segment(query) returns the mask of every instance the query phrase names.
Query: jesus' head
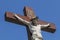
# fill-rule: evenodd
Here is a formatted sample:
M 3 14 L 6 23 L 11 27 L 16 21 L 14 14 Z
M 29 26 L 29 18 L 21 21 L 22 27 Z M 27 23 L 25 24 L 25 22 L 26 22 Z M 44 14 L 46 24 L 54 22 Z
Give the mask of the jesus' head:
M 38 23 L 38 17 L 34 17 L 36 18 L 31 19 L 32 24 L 36 26 Z

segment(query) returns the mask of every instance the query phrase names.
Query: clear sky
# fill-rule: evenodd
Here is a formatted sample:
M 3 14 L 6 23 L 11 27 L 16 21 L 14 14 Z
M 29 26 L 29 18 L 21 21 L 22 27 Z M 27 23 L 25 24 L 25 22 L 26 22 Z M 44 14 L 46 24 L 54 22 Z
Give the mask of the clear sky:
M 42 33 L 44 40 L 60 40 L 60 35 L 59 28 L 60 30 L 59 24 L 60 26 L 59 22 L 60 24 L 60 1 L 58 0 L 0 0 L 0 40 L 28 40 L 26 29 L 24 26 L 15 24 L 8 22 L 7 23 L 4 19 L 4 15 L 6 11 L 13 12 L 17 14 L 25 15 L 23 14 L 23 10 L 24 6 L 27 6 L 33 8 L 34 11 L 37 16 L 39 16 L 39 18 L 45 21 L 52 22 L 56 24 L 56 32 L 55 33 L 51 33 L 43 31 L 42 32 Z

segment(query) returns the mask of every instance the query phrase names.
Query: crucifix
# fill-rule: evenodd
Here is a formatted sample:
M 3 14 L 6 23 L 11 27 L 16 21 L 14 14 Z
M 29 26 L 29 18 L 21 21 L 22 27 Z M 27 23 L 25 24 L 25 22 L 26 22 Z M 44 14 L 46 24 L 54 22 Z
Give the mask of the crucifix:
M 5 20 L 9 22 L 16 23 L 17 24 L 26 26 L 28 36 L 28 40 L 43 40 L 41 33 L 41 30 L 48 32 L 54 33 L 56 29 L 55 24 L 53 23 L 48 22 L 41 20 L 39 20 L 38 16 L 37 18 L 33 11 L 30 7 L 26 7 L 26 5 L 23 10 L 24 12 L 24 17 L 23 15 L 15 14 L 11 12 L 5 12 Z

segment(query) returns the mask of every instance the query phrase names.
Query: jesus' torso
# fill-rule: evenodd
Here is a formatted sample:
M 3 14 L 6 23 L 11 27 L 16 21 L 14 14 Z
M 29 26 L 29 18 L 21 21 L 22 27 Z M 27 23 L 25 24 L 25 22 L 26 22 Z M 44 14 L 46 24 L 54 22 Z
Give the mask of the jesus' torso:
M 33 33 L 40 36 L 42 39 L 41 30 L 41 26 L 42 25 L 38 24 L 36 26 L 31 24 L 29 25 L 28 25 L 31 33 L 33 34 Z
M 30 28 L 31 32 L 34 31 L 41 32 L 40 29 L 41 31 L 41 26 L 40 25 L 36 25 L 36 26 L 30 24 L 29 26 L 29 30 Z

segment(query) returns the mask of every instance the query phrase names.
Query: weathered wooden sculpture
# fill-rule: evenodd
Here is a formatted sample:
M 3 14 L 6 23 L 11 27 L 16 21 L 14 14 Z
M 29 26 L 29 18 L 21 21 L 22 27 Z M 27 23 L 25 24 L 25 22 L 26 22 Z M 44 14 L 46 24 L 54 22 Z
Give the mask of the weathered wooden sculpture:
M 33 31 L 35 31 L 35 30 L 32 30 L 32 28 L 30 29 L 29 24 L 30 26 L 32 25 L 32 21 L 31 20 L 35 20 L 37 18 L 32 9 L 28 7 L 24 7 L 23 11 L 24 11 L 24 16 L 23 15 L 15 14 L 11 12 L 5 12 L 5 20 L 9 22 L 16 23 L 17 24 L 23 25 L 26 26 L 27 32 L 28 33 L 28 40 L 40 40 L 36 38 L 36 39 L 33 39 L 33 37 L 32 36 L 34 36 L 34 34 L 31 32 L 31 30 Z M 40 27 L 35 25 L 38 31 L 39 28 L 40 28 L 40 30 L 47 31 L 48 32 L 54 33 L 56 29 L 55 24 L 49 22 L 46 22 L 42 20 L 39 20 L 37 21 L 37 24 L 40 24 Z M 33 22 L 34 23 L 35 21 Z M 25 23 L 25 22 L 27 22 Z M 26 23 L 28 23 L 26 24 Z M 43 25 L 41 26 L 41 25 Z M 32 26 L 34 28 L 33 26 Z M 31 25 L 30 25 L 31 24 Z M 39 33 L 38 33 L 39 34 Z

